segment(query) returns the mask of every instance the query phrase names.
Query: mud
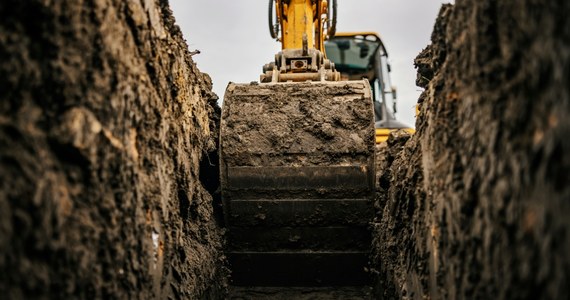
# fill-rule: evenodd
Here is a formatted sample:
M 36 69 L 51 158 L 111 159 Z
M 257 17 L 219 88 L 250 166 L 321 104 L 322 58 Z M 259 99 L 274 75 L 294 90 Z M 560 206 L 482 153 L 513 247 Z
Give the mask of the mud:
M 226 93 L 222 122 L 222 153 L 228 166 L 278 166 L 289 165 L 298 166 L 325 165 L 349 163 L 368 163 L 373 155 L 373 117 L 371 113 L 370 94 L 368 84 L 364 82 L 354 82 L 350 84 L 330 83 L 325 84 L 311 83 L 248 85 L 230 85 Z
M 388 147 L 380 150 L 378 164 L 377 218 L 375 224 L 374 263 L 377 274 L 376 296 L 382 299 L 400 298 L 409 299 L 564 299 L 570 298 L 570 230 L 570 184 L 570 87 L 570 23 L 566 15 L 570 8 L 569 2 L 560 0 L 545 4 L 530 0 L 516 1 L 459 1 L 453 6 L 447 5 L 442 8 L 432 36 L 432 43 L 415 59 L 418 70 L 418 85 L 426 89 L 419 101 L 421 106 L 416 125 L 418 131 L 413 137 L 391 136 Z
M 0 9 L 0 293 L 4 299 L 77 299 L 150 298 L 169 299 L 223 298 L 225 281 L 220 230 L 214 221 L 212 198 L 204 186 L 212 191 L 216 191 L 216 158 L 206 156 L 216 152 L 217 121 L 219 114 L 209 77 L 195 67 L 179 29 L 174 23 L 167 1 L 47 1 L 31 0 L 27 1 L 2 1 Z

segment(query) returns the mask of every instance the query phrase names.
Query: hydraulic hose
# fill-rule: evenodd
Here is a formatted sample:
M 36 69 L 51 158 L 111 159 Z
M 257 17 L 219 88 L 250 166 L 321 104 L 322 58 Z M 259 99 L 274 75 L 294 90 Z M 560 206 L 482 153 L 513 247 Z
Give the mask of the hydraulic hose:
M 274 1 L 276 0 L 269 0 L 268 10 L 268 14 L 269 28 L 270 34 L 273 39 L 277 39 L 278 37 L 278 26 L 275 21 L 275 24 L 274 22 L 274 15 L 275 11 L 273 5 L 274 7 Z

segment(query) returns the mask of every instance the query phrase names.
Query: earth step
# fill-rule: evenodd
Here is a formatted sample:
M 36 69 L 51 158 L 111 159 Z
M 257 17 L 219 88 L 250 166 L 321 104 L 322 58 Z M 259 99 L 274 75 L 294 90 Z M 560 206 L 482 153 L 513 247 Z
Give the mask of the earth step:
M 308 249 L 333 250 L 359 250 L 364 251 L 370 248 L 371 240 L 371 233 L 367 226 L 355 227 L 284 227 L 280 228 L 262 227 L 230 227 L 228 231 L 228 248 L 232 250 L 245 250 L 266 251 Z
M 373 288 L 364 286 L 348 287 L 242 287 L 230 286 L 229 291 L 229 299 L 234 300 L 313 300 L 329 300 L 333 299 L 352 300 L 369 300 L 374 299 L 373 295 Z
M 365 251 L 306 251 L 256 252 L 242 252 L 232 251 L 226 253 L 232 271 L 231 278 L 233 285 L 242 286 L 364 286 L 370 284 L 370 277 L 366 270 L 369 252 Z
M 362 165 L 354 166 L 275 166 L 253 167 L 227 167 L 227 180 L 225 184 L 224 197 L 228 200 L 261 199 L 265 198 L 275 199 L 290 198 L 297 195 L 304 199 L 317 198 L 342 198 L 369 197 L 373 182 L 373 178 L 368 166 Z
M 243 227 L 263 226 L 272 227 L 330 226 L 349 225 L 367 226 L 373 217 L 373 204 L 371 200 L 365 199 L 282 199 L 280 200 L 235 200 L 231 201 L 228 216 L 228 224 Z

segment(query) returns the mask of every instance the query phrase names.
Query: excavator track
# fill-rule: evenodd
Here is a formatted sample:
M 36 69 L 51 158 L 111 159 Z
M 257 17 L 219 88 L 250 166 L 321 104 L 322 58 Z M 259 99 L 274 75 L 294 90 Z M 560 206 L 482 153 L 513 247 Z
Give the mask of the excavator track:
M 247 84 L 230 84 L 227 88 L 223 105 L 221 125 L 221 185 L 227 236 L 227 253 L 234 285 L 249 286 L 351 286 L 368 284 L 367 266 L 371 236 L 369 228 L 373 215 L 374 179 L 374 120 L 370 87 L 367 80 L 360 81 Z

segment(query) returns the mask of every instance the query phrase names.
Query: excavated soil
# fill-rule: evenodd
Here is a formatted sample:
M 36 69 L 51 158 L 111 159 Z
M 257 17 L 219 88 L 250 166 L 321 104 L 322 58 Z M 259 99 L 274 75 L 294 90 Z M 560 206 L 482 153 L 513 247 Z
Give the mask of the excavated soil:
M 376 293 L 379 298 L 430 299 L 568 299 L 570 295 L 570 201 L 570 84 L 570 20 L 566 17 L 570 9 L 570 1 L 560 0 L 544 3 L 530 0 L 512 1 L 489 1 L 457 0 L 454 6 L 446 5 L 442 8 L 432 35 L 432 43 L 417 57 L 418 85 L 426 89 L 421 98 L 416 133 L 412 138 L 401 133 L 391 137 L 386 148 L 379 149 L 377 211 L 374 259 L 377 275 Z
M 308 83 L 250 84 L 229 84 L 225 97 L 222 124 L 222 150 L 225 163 L 229 166 L 281 166 L 286 165 L 299 166 L 343 164 L 367 164 L 373 156 L 373 120 L 370 87 L 368 83 L 363 81 L 349 83 Z
M 70 1 L 1 1 L 0 11 L 0 293 L 4 299 L 31 299 L 42 298 L 65 299 L 170 299 L 223 298 L 225 281 L 220 230 L 214 221 L 212 198 L 204 186 L 213 191 L 217 188 L 215 167 L 216 158 L 207 156 L 216 152 L 219 113 L 209 77 L 196 69 L 166 1 Z

